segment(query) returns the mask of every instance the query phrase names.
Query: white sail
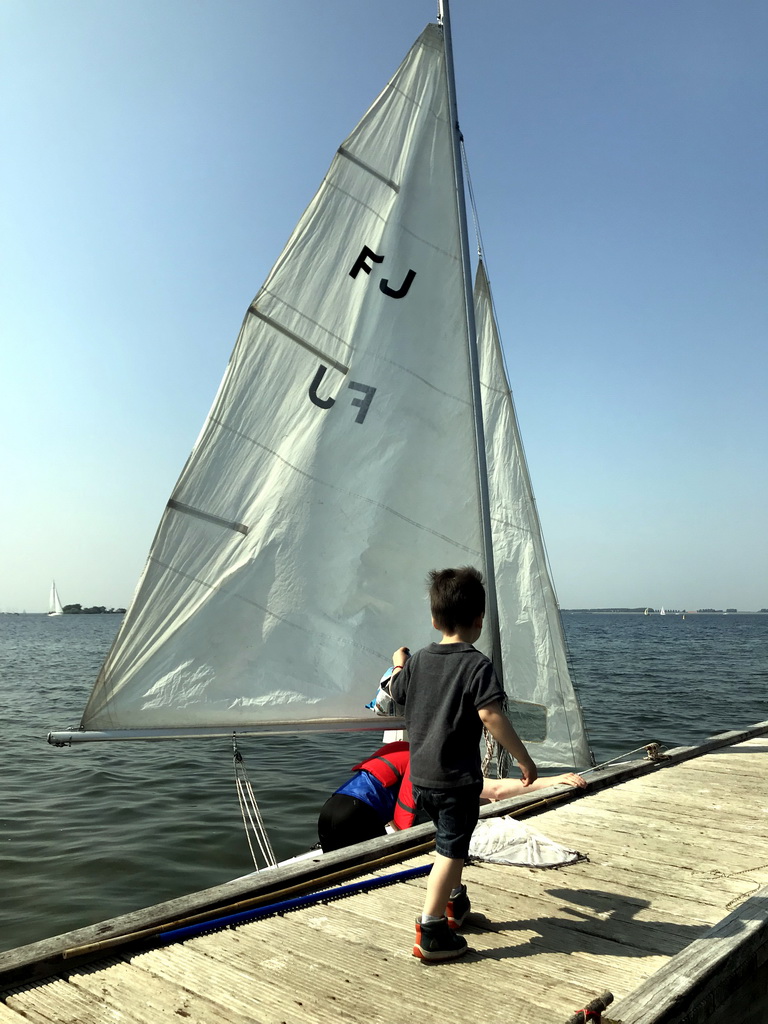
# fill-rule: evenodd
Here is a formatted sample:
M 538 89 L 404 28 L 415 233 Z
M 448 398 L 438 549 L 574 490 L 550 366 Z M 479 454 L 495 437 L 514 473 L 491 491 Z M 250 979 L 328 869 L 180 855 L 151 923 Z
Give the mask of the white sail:
M 163 517 L 138 591 L 84 713 L 83 727 L 93 729 L 223 726 L 227 728 L 308 719 L 360 719 L 394 647 L 431 639 L 423 581 L 431 567 L 481 562 L 481 542 L 458 226 L 444 56 L 440 29 L 433 24 L 425 30 L 386 89 L 340 148 L 322 185 L 248 312 L 215 404 Z
M 48 613 L 49 616 L 57 616 L 63 614 L 63 608 L 59 598 L 55 582 L 53 580 L 51 587 L 50 600 L 49 607 L 50 609 Z
M 505 688 L 512 718 L 535 761 L 543 766 L 570 766 L 585 768 L 592 763 L 581 711 L 570 677 L 559 609 L 548 566 L 532 488 L 506 372 L 485 269 L 481 261 L 476 274 L 474 294 L 488 466 L 494 558 Z
M 284 731 L 318 727 L 382 729 L 382 721 L 365 711 L 383 667 L 400 644 L 417 647 L 433 638 L 423 581 L 432 568 L 485 562 L 483 535 L 457 182 L 445 45 L 440 26 L 429 25 L 395 75 L 338 151 L 319 190 L 248 311 L 215 403 L 163 515 L 135 596 L 84 712 L 81 729 L 118 734 L 131 730 Z M 532 598 L 533 577 L 524 563 L 539 556 L 541 543 L 507 390 L 491 324 L 484 363 L 491 421 L 486 426 L 498 541 L 499 598 L 513 603 L 501 613 L 507 686 L 524 702 L 540 705 L 530 718 L 540 762 L 584 766 L 586 743 L 574 735 L 569 749 L 563 735 L 581 723 L 565 668 L 553 594 Z M 532 518 L 524 529 L 538 537 L 524 544 L 507 536 L 518 485 Z M 531 657 L 547 663 L 544 672 L 517 663 Z

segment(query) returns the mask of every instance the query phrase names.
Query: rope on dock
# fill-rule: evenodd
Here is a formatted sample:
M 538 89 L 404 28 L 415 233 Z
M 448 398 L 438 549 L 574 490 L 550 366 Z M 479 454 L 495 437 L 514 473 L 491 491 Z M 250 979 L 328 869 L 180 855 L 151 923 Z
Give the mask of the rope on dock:
M 614 757 L 593 767 L 587 769 L 581 772 L 582 776 L 598 771 L 615 763 L 620 762 L 631 755 L 642 751 L 646 751 L 646 760 L 654 762 L 662 762 L 669 759 L 669 755 L 662 752 L 667 748 L 658 741 L 652 741 L 639 747 Z
M 763 871 L 768 868 L 768 864 L 760 865 L 733 872 L 725 872 L 716 870 L 709 872 L 709 877 L 714 879 L 719 878 L 723 878 L 734 879 L 741 876 L 745 876 L 757 871 Z M 747 893 L 735 895 L 725 906 L 728 911 L 732 910 L 755 894 L 762 886 L 762 882 L 756 882 L 751 878 L 745 880 L 753 884 L 753 889 Z

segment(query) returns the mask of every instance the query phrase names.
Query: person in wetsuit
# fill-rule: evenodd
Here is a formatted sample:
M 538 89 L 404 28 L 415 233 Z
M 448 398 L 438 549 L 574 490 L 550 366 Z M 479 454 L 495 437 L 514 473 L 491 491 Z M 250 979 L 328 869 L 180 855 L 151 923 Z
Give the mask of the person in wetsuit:
M 409 828 L 415 820 L 416 810 L 411 788 L 409 765 L 409 745 L 407 741 L 398 741 L 383 745 L 370 757 L 354 766 L 354 775 L 337 790 L 324 804 L 318 819 L 318 836 L 323 853 L 386 835 L 388 824 L 395 830 Z

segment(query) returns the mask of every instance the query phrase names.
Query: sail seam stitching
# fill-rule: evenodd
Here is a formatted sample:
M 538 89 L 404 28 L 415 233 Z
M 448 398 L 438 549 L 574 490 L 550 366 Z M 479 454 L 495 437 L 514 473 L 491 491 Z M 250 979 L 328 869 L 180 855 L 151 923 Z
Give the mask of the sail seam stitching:
M 533 535 L 534 531 L 531 527 L 512 519 L 503 518 L 498 516 L 492 516 L 492 522 L 511 529 L 516 530 L 522 533 Z
M 280 622 L 308 635 L 313 637 L 320 642 L 357 649 L 381 659 L 385 657 L 382 653 L 354 640 L 341 636 L 334 636 L 309 629 L 292 620 L 273 611 L 265 605 L 251 599 L 240 593 L 228 590 L 226 587 L 209 583 L 196 576 L 153 556 L 151 560 L 154 564 L 167 571 L 203 586 L 212 591 L 219 591 L 225 593 L 251 606 L 256 608 Z
M 231 427 L 215 417 L 211 417 L 211 421 L 224 430 L 248 441 L 255 446 L 268 453 L 299 475 L 338 493 L 342 493 L 373 506 L 386 511 L 419 530 L 426 532 L 462 550 L 474 555 L 479 555 L 478 551 L 407 516 L 388 505 L 353 491 L 344 491 L 332 484 L 300 469 L 273 450 L 238 429 Z
M 257 317 L 311 351 L 346 375 L 350 371 L 348 367 L 320 350 L 302 342 L 300 338 L 266 314 L 257 309 L 257 303 L 262 296 L 266 295 L 281 303 L 288 309 L 307 320 L 320 330 L 351 350 L 352 345 L 316 321 L 312 320 L 299 310 L 285 302 L 280 296 L 265 287 L 261 291 L 247 312 Z M 396 360 L 390 359 L 375 352 L 365 352 L 371 359 L 395 368 L 399 371 L 408 375 L 433 391 L 463 405 L 470 405 L 470 400 L 440 387 Z
M 454 263 L 460 262 L 457 254 L 436 244 L 430 240 L 416 233 L 403 224 L 399 224 L 399 228 L 403 234 L 409 236 Z M 386 223 L 386 216 L 346 189 L 327 177 L 324 182 L 327 187 L 335 190 L 374 215 L 381 223 Z
M 507 397 L 511 397 L 508 387 L 499 387 L 481 380 L 481 386 L 488 391 Z

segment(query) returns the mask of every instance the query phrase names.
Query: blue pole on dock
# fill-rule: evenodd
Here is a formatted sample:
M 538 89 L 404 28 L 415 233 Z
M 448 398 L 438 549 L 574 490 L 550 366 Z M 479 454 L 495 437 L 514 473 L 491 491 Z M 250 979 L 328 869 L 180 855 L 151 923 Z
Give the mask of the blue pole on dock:
M 158 937 L 159 941 L 167 944 L 188 939 L 216 929 L 236 926 L 247 922 L 336 899 L 425 875 L 431 870 L 431 863 L 387 875 L 361 881 L 267 905 L 161 933 Z

